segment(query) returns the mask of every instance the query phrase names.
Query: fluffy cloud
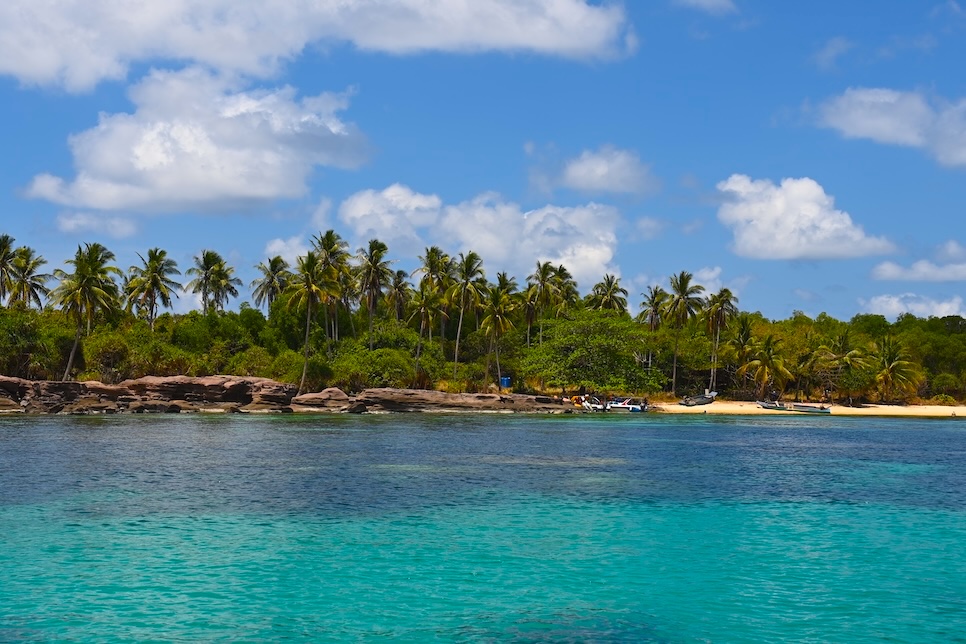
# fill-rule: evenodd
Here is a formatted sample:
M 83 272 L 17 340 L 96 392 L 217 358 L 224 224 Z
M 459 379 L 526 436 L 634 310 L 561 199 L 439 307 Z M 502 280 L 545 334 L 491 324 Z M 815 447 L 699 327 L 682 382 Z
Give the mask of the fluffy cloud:
M 136 112 L 102 115 L 97 126 L 69 138 L 77 175 L 72 182 L 45 173 L 34 178 L 26 194 L 68 206 L 109 210 L 123 209 L 165 211 L 219 206 L 303 195 L 307 178 L 315 166 L 356 167 L 364 158 L 366 142 L 353 126 L 342 122 L 337 114 L 348 106 L 347 94 L 325 94 L 296 100 L 294 89 L 233 91 L 230 82 L 194 67 L 180 72 L 155 71 L 129 92 Z
M 963 300 L 959 295 L 944 301 L 940 301 L 912 293 L 905 293 L 898 295 L 880 295 L 867 300 L 859 300 L 860 304 L 867 312 L 886 316 L 893 319 L 904 313 L 910 313 L 918 317 L 966 316 L 966 310 L 963 305 Z
M 812 57 L 813 62 L 821 69 L 826 70 L 834 69 L 839 58 L 853 48 L 854 44 L 844 37 L 834 37 L 825 43 Z
M 377 237 L 388 244 L 394 255 L 413 256 L 421 254 L 425 247 L 436 243 L 451 252 L 477 251 L 487 260 L 489 274 L 504 270 L 517 275 L 528 275 L 537 260 L 564 263 L 582 286 L 598 282 L 604 274 L 619 272 L 612 263 L 617 245 L 616 231 L 620 218 L 615 208 L 594 203 L 573 207 L 546 206 L 525 212 L 518 204 L 504 201 L 496 193 L 486 193 L 458 204 L 444 205 L 438 196 L 418 193 L 403 185 L 395 184 L 381 191 L 365 190 L 349 197 L 339 206 L 339 218 L 353 230 L 355 238 L 361 243 L 368 238 Z
M 594 58 L 620 55 L 633 48 L 636 41 L 622 8 L 616 3 L 597 4 L 582 0 L 462 0 L 283 0 L 267 3 L 260 0 L 49 0 L 6 0 L 0 6 L 0 74 L 9 74 L 28 84 L 61 85 L 72 91 L 88 90 L 102 80 L 123 78 L 132 62 L 166 60 L 190 61 L 223 71 L 262 76 L 274 72 L 280 62 L 295 57 L 309 44 L 350 43 L 360 49 L 401 54 L 432 50 L 470 52 L 487 50 L 528 51 L 574 58 Z
M 717 189 L 727 198 L 718 211 L 718 219 L 734 233 L 733 251 L 740 256 L 761 259 L 825 259 L 858 257 L 891 252 L 894 246 L 884 238 L 867 236 L 861 227 L 855 224 L 848 213 L 835 209 L 833 197 L 827 195 L 821 185 L 809 178 L 794 179 L 786 178 L 777 186 L 769 180 L 753 180 L 747 176 L 736 174 L 717 184 Z
M 949 240 L 940 245 L 937 255 L 939 259 L 943 261 L 959 261 L 966 260 L 966 249 L 958 242 L 954 240 Z
M 265 251 L 265 255 L 270 258 L 279 255 L 288 262 L 291 266 L 295 266 L 298 257 L 304 256 L 309 249 L 309 247 L 303 236 L 299 235 L 285 239 L 279 238 L 271 240 L 266 244 Z
M 127 219 L 119 217 L 106 217 L 89 213 L 65 213 L 58 216 L 56 222 L 58 230 L 68 234 L 83 233 L 95 233 L 99 235 L 106 235 L 116 239 L 120 239 L 133 236 L 138 231 L 135 223 Z
M 618 149 L 610 146 L 605 146 L 596 151 L 585 150 L 580 156 L 566 162 L 559 182 L 561 186 L 576 190 L 592 192 L 631 193 L 644 193 L 651 192 L 657 188 L 657 181 L 650 173 L 649 167 L 641 162 L 637 154 L 627 150 Z
M 703 11 L 715 15 L 722 15 L 737 12 L 737 8 L 732 0 L 674 0 L 674 4 Z
M 828 100 L 819 107 L 819 125 L 836 130 L 846 137 L 867 139 L 880 143 L 907 146 L 925 150 L 942 164 L 949 166 L 966 165 L 966 100 L 951 102 L 941 100 L 931 101 L 921 93 L 877 88 L 850 88 L 843 95 Z
M 872 275 L 875 279 L 884 280 L 944 282 L 949 281 L 966 281 L 966 263 L 938 265 L 928 260 L 915 261 L 910 267 L 904 267 L 892 262 L 885 262 L 878 265 L 873 269 Z

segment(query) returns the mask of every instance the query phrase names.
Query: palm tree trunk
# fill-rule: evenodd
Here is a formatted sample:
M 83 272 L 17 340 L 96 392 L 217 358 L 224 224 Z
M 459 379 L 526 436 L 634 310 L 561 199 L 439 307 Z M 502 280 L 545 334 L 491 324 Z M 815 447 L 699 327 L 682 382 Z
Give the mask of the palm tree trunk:
M 458 356 L 461 332 L 465 308 L 465 290 L 461 299 L 461 307 L 457 333 L 454 357 L 454 374 L 453 378 L 455 382 L 457 377 L 458 361 Z
M 374 307 L 372 302 L 370 301 L 368 308 L 369 310 L 369 348 L 370 352 L 373 351 L 374 345 L 373 331 L 374 315 Z
M 70 372 L 71 372 L 78 347 L 83 328 L 82 324 L 79 323 L 77 329 L 74 342 L 71 350 L 66 368 L 62 380 L 67 382 Z
M 671 389 L 672 396 L 676 395 L 676 373 L 679 343 L 680 331 L 679 331 L 675 338 L 674 357 L 673 361 L 672 374 L 672 391 Z
M 494 343 L 495 347 L 495 353 L 497 372 L 497 381 L 498 391 L 502 392 L 502 376 L 500 364 L 499 359 L 499 346 L 497 341 L 495 339 Z
M 309 348 L 309 336 L 311 316 L 311 300 L 308 300 L 307 307 L 306 326 L 304 342 L 303 367 L 302 376 L 297 395 L 301 395 L 304 391 L 305 384 L 307 377 L 307 371 Z

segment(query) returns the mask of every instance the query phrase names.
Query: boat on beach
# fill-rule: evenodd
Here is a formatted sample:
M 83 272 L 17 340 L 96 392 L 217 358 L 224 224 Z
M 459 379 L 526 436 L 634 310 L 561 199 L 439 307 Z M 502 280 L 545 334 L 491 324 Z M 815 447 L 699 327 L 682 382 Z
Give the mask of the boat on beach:
M 813 405 L 793 403 L 785 408 L 789 410 L 797 412 L 819 414 L 831 414 L 831 408 L 824 405 Z
M 644 412 L 648 410 L 648 403 L 645 401 L 639 401 L 632 398 L 627 398 L 619 400 L 608 402 L 607 411 L 628 412 Z
M 755 401 L 759 406 L 764 409 L 780 411 L 787 411 L 787 407 L 784 403 L 777 401 L 769 401 Z
M 719 392 L 713 391 L 701 395 L 695 396 L 687 396 L 678 403 L 689 407 L 693 406 L 709 404 L 713 402 Z

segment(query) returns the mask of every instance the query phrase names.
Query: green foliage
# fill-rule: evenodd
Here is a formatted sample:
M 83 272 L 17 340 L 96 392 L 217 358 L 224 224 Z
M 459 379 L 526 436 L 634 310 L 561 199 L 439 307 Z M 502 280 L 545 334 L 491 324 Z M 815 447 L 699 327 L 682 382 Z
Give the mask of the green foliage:
M 366 388 L 381 387 L 390 387 L 403 388 L 411 386 L 416 376 L 415 361 L 412 355 L 399 349 L 383 348 L 368 351 L 366 347 L 356 342 L 345 342 L 337 353 L 332 363 L 331 384 L 349 391 L 359 391 Z

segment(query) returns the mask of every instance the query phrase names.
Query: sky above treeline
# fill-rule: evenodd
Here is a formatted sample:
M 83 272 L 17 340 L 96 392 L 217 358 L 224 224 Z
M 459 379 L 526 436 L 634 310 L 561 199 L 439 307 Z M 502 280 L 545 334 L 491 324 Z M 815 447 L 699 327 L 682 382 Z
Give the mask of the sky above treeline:
M 356 249 L 376 237 L 387 243 L 395 268 L 414 270 L 428 245 L 482 255 L 488 278 L 506 270 L 523 283 L 538 260 L 566 264 L 585 294 L 607 273 L 619 275 L 635 311 L 644 290 L 685 269 L 711 293 L 727 286 L 739 297 L 739 308 L 782 320 L 796 311 L 848 319 L 857 314 L 966 315 L 962 294 L 966 273 L 966 6 L 952 0 L 854 2 L 743 0 L 279 0 L 3 0 L 0 14 L 0 231 L 35 249 L 57 269 L 83 242 L 103 242 L 125 270 L 151 247 L 164 247 L 184 271 L 204 248 L 222 253 L 246 284 L 256 277 L 255 265 L 278 253 L 293 263 L 319 232 L 333 227 Z M 175 310 L 196 308 L 196 297 L 184 295 Z

